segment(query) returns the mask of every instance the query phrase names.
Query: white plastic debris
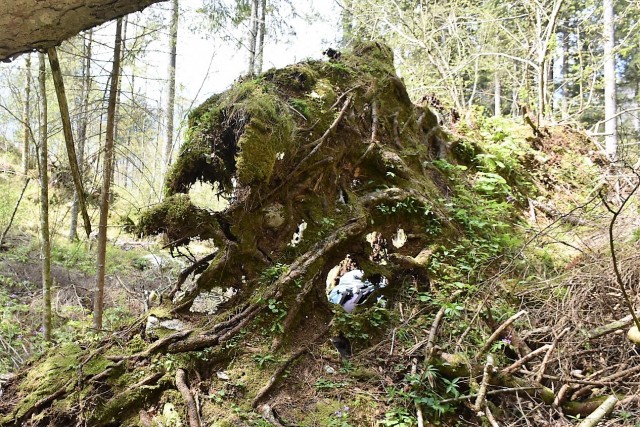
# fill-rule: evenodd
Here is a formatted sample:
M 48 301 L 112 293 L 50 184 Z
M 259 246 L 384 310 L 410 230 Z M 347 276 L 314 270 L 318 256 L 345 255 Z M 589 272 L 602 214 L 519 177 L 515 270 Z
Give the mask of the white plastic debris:
M 294 247 L 298 245 L 302 240 L 304 231 L 306 230 L 307 226 L 307 224 L 305 220 L 304 220 L 298 225 L 297 230 L 294 234 L 290 244 L 290 246 Z
M 407 237 L 405 231 L 401 228 L 399 228 L 396 233 L 392 238 L 392 242 L 393 246 L 397 248 L 401 248 L 406 243 L 407 239 Z

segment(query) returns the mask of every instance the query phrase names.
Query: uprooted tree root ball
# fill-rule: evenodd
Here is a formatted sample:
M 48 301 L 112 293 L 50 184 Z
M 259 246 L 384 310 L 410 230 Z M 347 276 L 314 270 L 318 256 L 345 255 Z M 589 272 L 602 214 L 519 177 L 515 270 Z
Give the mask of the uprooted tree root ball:
M 532 310 L 515 312 L 536 294 L 511 292 L 507 283 L 522 272 L 523 214 L 534 197 L 544 198 L 554 190 L 538 169 L 552 139 L 510 146 L 496 140 L 494 147 L 482 147 L 466 136 L 446 134 L 428 107 L 414 105 L 393 68 L 393 52 L 381 43 L 365 42 L 332 60 L 305 62 L 238 81 L 231 89 L 210 99 L 190 114 L 188 139 L 167 178 L 165 201 L 144 213 L 136 227 L 140 234 L 166 233 L 171 251 L 195 239 L 213 240 L 217 251 L 188 267 L 161 302 L 135 324 L 92 342 L 54 348 L 18 373 L 7 385 L 0 407 L 0 426 L 137 425 L 301 425 L 412 425 L 420 419 L 454 425 L 459 417 L 476 422 L 497 419 L 512 420 L 531 415 L 531 425 L 567 421 L 561 414 L 587 416 L 609 396 L 576 389 L 575 384 L 602 386 L 597 380 L 565 378 L 567 359 L 556 355 L 566 332 L 542 321 L 537 331 L 524 337 L 522 330 L 533 329 Z M 216 213 L 194 205 L 189 198 L 189 189 L 200 180 L 229 202 L 225 209 Z M 226 296 L 202 311 L 195 302 L 217 289 Z M 331 304 L 326 295 L 338 287 L 342 293 Z M 535 301 L 532 307 L 545 307 L 546 301 Z M 571 343 L 582 345 L 574 331 Z

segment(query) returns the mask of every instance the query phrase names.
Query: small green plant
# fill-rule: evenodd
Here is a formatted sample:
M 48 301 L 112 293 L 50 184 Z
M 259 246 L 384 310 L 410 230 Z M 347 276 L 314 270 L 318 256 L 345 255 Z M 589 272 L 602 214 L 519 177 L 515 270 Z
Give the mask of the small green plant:
M 260 275 L 260 279 L 261 283 L 266 284 L 271 284 L 275 282 L 281 275 L 287 271 L 289 267 L 286 264 L 277 263 L 276 264 L 265 269 Z
M 385 413 L 385 419 L 378 422 L 380 426 L 389 427 L 412 427 L 417 425 L 417 421 L 415 417 L 409 413 L 407 409 L 401 408 L 394 408 Z
M 259 368 L 262 369 L 268 365 L 276 361 L 275 357 L 270 354 L 266 354 L 268 355 L 254 355 L 253 360 L 257 363 Z
M 334 381 L 323 378 L 318 378 L 320 379 L 317 379 L 314 385 L 315 388 L 320 391 L 325 391 L 337 389 L 341 388 L 347 385 L 347 383 L 345 382 L 334 382 Z

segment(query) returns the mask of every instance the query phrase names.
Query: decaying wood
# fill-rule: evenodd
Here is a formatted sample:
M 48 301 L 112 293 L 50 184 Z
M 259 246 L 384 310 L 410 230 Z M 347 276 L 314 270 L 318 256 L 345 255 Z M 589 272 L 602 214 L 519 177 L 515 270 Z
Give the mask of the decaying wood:
M 561 221 L 571 225 L 578 226 L 588 225 L 588 222 L 579 217 L 576 216 L 571 213 L 564 213 L 560 212 L 554 208 L 536 200 L 532 200 L 532 205 L 546 215 L 552 219 Z
M 611 395 L 594 411 L 577 426 L 580 427 L 592 427 L 596 426 L 599 422 L 611 412 L 618 401 L 619 400 L 616 395 Z
M 200 427 L 200 419 L 197 408 L 196 403 L 187 383 L 185 370 L 181 368 L 176 370 L 176 387 L 180 392 L 186 405 L 187 411 L 188 422 L 190 427 Z

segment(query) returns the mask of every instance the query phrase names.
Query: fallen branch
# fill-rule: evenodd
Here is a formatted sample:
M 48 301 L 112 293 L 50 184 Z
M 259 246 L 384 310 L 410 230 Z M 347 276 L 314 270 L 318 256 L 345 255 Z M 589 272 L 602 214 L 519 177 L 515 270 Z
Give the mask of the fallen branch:
M 495 340 L 499 338 L 502 333 L 516 320 L 523 315 L 526 314 L 526 310 L 522 310 L 512 316 L 503 323 L 489 338 L 483 347 L 478 355 L 478 357 L 482 355 L 488 351 Z
M 611 395 L 595 410 L 577 426 L 580 427 L 593 427 L 597 425 L 601 420 L 611 412 L 618 401 L 618 397 L 615 395 Z
M 482 380 L 476 400 L 474 406 L 474 410 L 479 417 L 486 415 L 482 412 L 485 406 L 485 402 L 488 384 L 492 373 L 494 368 L 494 359 L 491 354 L 487 356 L 486 363 L 484 367 Z
M 633 315 L 628 315 L 623 318 L 612 322 L 605 325 L 600 326 L 591 330 L 587 332 L 587 336 L 589 340 L 595 339 L 608 334 L 627 327 L 633 323 Z M 636 316 L 640 316 L 640 312 L 636 312 Z
M 550 358 L 551 354 L 559 342 L 565 334 L 569 332 L 570 328 L 567 327 L 555 338 L 550 347 L 547 351 L 539 368 L 538 373 L 536 376 L 536 382 L 540 382 L 545 374 L 546 367 Z
M 547 351 L 551 348 L 551 344 L 547 344 L 521 358 L 505 369 L 501 372 L 508 373 L 512 373 L 518 370 L 522 366 L 534 358 L 542 353 Z
M 507 388 L 492 390 L 486 392 L 486 396 L 490 396 L 504 394 L 516 393 L 526 391 L 533 391 L 538 390 L 541 386 L 530 386 L 528 387 L 519 387 Z M 477 392 L 476 394 L 471 394 L 448 399 L 441 400 L 439 404 L 444 404 L 455 403 L 467 400 L 476 399 L 478 396 Z
M 186 373 L 183 368 L 176 369 L 176 385 L 182 396 L 186 406 L 189 425 L 191 427 L 200 427 L 200 420 L 197 407 L 192 393 L 187 384 L 186 379 Z

